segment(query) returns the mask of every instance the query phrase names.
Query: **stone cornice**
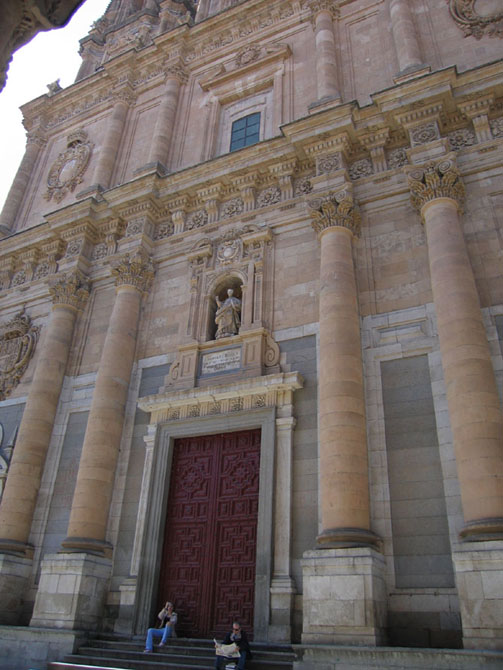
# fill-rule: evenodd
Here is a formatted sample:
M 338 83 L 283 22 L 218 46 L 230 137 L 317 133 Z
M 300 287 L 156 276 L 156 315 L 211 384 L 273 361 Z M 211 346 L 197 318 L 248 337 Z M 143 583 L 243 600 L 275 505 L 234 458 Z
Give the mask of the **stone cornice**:
M 461 211 L 463 207 L 465 192 L 460 173 L 455 162 L 455 158 L 453 154 L 442 157 L 439 161 L 431 161 L 423 165 L 410 168 L 406 171 L 412 204 L 417 211 L 421 212 L 424 205 L 438 198 L 450 198 L 456 202 Z

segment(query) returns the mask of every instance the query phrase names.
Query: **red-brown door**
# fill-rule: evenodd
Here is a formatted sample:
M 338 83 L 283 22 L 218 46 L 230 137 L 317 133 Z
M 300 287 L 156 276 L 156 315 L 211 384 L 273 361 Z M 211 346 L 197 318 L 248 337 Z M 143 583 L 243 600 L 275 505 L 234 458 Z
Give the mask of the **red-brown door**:
M 174 601 L 179 618 L 177 629 L 179 635 L 191 637 L 222 637 L 234 619 L 238 619 L 249 634 L 253 637 L 253 620 L 260 453 L 260 428 L 232 433 L 184 438 L 175 441 L 168 501 L 159 594 L 159 605 L 169 599 Z

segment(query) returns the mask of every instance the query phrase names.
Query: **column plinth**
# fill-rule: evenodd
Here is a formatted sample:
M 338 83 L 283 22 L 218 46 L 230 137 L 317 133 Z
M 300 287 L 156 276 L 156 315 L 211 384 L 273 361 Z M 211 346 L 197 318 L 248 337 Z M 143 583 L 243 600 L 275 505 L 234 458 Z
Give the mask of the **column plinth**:
M 460 489 L 465 525 L 459 534 L 463 540 L 503 539 L 503 423 L 498 392 L 477 289 L 466 247 L 459 215 L 465 192 L 453 158 L 447 157 L 441 161 L 409 170 L 409 183 L 412 193 L 412 200 L 421 213 L 426 232 L 433 297 L 437 318 L 439 340 Z

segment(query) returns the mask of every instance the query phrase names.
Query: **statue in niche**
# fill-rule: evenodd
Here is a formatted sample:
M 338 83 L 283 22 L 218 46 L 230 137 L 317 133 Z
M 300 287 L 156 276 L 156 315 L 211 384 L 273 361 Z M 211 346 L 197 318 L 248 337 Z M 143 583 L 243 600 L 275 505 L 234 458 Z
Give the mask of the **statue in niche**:
M 216 295 L 217 310 L 215 316 L 215 322 L 217 325 L 217 330 L 215 335 L 215 339 L 219 339 L 237 334 L 241 324 L 240 318 L 241 304 L 241 300 L 233 296 L 234 290 L 230 287 L 227 291 L 228 298 L 222 302 Z

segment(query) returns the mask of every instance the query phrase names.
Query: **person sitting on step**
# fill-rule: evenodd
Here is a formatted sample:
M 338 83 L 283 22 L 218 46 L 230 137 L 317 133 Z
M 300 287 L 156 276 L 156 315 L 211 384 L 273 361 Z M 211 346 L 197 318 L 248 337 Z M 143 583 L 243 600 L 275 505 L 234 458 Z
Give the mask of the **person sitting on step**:
M 233 661 L 237 662 L 236 666 L 237 670 L 244 670 L 245 666 L 246 660 L 252 658 L 250 646 L 245 631 L 243 631 L 239 622 L 234 621 L 232 625 L 232 631 L 226 634 L 223 645 L 230 645 L 235 644 L 239 651 L 240 656 L 236 659 L 218 654 L 218 650 L 215 662 L 215 670 L 220 670 Z M 217 651 L 220 645 L 216 644 Z
M 168 638 L 172 637 L 176 637 L 176 632 L 175 628 L 177 621 L 177 615 L 173 609 L 173 603 L 167 601 L 164 607 L 158 614 L 158 618 L 160 622 L 158 628 L 148 628 L 146 643 L 144 653 L 153 652 L 153 644 L 154 638 L 158 639 L 161 638 L 160 647 L 164 646 Z

